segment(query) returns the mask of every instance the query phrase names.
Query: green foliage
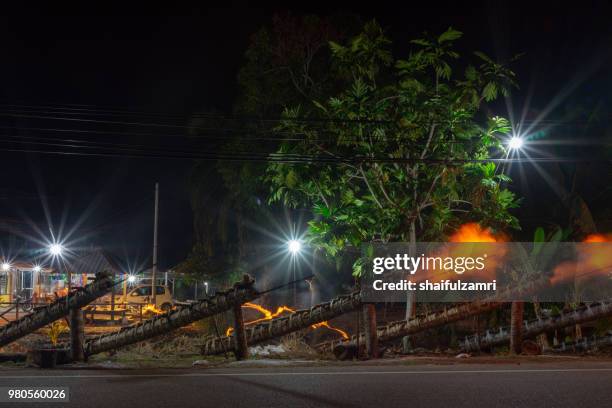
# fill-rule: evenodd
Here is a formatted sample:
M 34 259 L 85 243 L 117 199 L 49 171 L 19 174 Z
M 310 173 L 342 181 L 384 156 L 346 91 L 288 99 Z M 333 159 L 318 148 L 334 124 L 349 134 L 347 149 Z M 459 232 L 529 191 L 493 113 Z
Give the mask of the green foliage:
M 495 228 L 518 227 L 518 220 L 509 212 L 519 204 L 513 193 L 503 186 L 511 181 L 490 162 L 480 162 L 501 148 L 500 136 L 510 131 L 508 120 L 492 116 L 483 127 L 476 120 L 483 102 L 494 99 L 499 93 L 506 94 L 514 83 L 514 74 L 506 67 L 479 53 L 479 65 L 470 65 L 463 76 L 459 76 L 455 67 L 462 58 L 453 46 L 462 34 L 451 28 L 436 38 L 420 38 L 411 42 L 414 47 L 408 58 L 395 60 L 391 52 L 391 42 L 376 22 L 369 22 L 361 33 L 344 44 L 331 41 L 332 69 L 342 74 L 344 85 L 329 97 L 315 100 L 308 109 L 286 108 L 281 130 L 289 134 L 300 135 L 302 142 L 283 143 L 278 149 L 279 153 L 306 155 L 332 160 L 336 163 L 268 164 L 265 180 L 270 187 L 269 201 L 294 207 L 307 206 L 313 208 L 314 218 L 309 224 L 309 241 L 333 257 L 364 242 L 410 241 L 416 238 L 439 239 L 456 223 L 475 219 Z M 311 123 L 291 120 L 306 115 L 331 120 Z M 362 263 L 354 264 L 354 272 L 359 275 Z

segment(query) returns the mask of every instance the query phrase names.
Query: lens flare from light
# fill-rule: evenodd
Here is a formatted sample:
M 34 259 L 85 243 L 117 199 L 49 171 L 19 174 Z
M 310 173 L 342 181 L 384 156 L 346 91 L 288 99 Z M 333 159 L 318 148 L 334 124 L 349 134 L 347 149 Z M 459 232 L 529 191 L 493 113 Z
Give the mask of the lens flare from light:
M 33 271 L 36 272 L 40 272 L 42 270 L 41 266 L 37 265 L 36 264 L 33 268 Z
M 49 251 L 51 255 L 56 256 L 61 256 L 63 252 L 64 249 L 62 245 L 57 243 L 56 243 L 49 245 Z
M 2 271 L 9 271 L 11 267 L 11 265 L 9 263 L 5 262 L 3 263 L 2 263 L 1 267 Z
M 288 250 L 293 254 L 298 254 L 301 250 L 301 246 L 302 248 L 301 242 L 298 240 L 293 239 L 289 241 L 287 245 L 288 246 Z
M 130 283 L 135 283 L 137 278 L 133 275 L 129 275 L 127 281 Z
M 522 138 L 517 136 L 512 136 L 508 143 L 508 147 L 513 150 L 516 150 L 521 149 L 524 143 L 523 139 Z

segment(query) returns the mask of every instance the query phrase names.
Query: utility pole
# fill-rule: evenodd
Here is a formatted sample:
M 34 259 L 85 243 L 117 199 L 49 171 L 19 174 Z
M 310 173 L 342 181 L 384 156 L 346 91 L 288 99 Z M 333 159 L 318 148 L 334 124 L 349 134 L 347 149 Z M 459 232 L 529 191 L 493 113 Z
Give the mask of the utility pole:
M 157 262 L 158 238 L 158 217 L 159 195 L 159 184 L 160 183 L 156 182 L 155 187 L 155 198 L 154 221 L 154 228 L 153 251 L 152 273 L 151 292 L 152 290 L 151 296 L 152 302 L 156 307 L 156 284 Z

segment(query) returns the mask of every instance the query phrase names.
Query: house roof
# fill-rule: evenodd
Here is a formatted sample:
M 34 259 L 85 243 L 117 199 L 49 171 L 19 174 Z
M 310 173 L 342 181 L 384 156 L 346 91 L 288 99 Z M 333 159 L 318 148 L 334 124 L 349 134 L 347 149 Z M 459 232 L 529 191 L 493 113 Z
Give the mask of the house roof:
M 33 270 L 37 264 L 28 262 L 15 261 L 10 263 L 12 271 L 13 270 L 20 270 L 24 271 Z M 44 267 L 39 271 L 48 273 L 54 271 L 54 268 Z
M 96 247 L 78 251 L 70 260 L 67 260 L 66 265 L 72 273 L 86 273 L 93 274 L 101 272 L 123 273 L 123 271 L 116 259 L 110 254 L 100 248 L 94 248 Z

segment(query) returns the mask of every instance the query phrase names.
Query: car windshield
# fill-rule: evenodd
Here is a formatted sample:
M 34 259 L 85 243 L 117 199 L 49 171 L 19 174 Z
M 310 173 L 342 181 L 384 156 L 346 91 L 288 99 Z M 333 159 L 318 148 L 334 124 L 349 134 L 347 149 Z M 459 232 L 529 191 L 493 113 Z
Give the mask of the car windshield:
M 138 288 L 131 293 L 132 296 L 150 296 L 151 294 L 151 287 L 149 286 L 145 286 Z

